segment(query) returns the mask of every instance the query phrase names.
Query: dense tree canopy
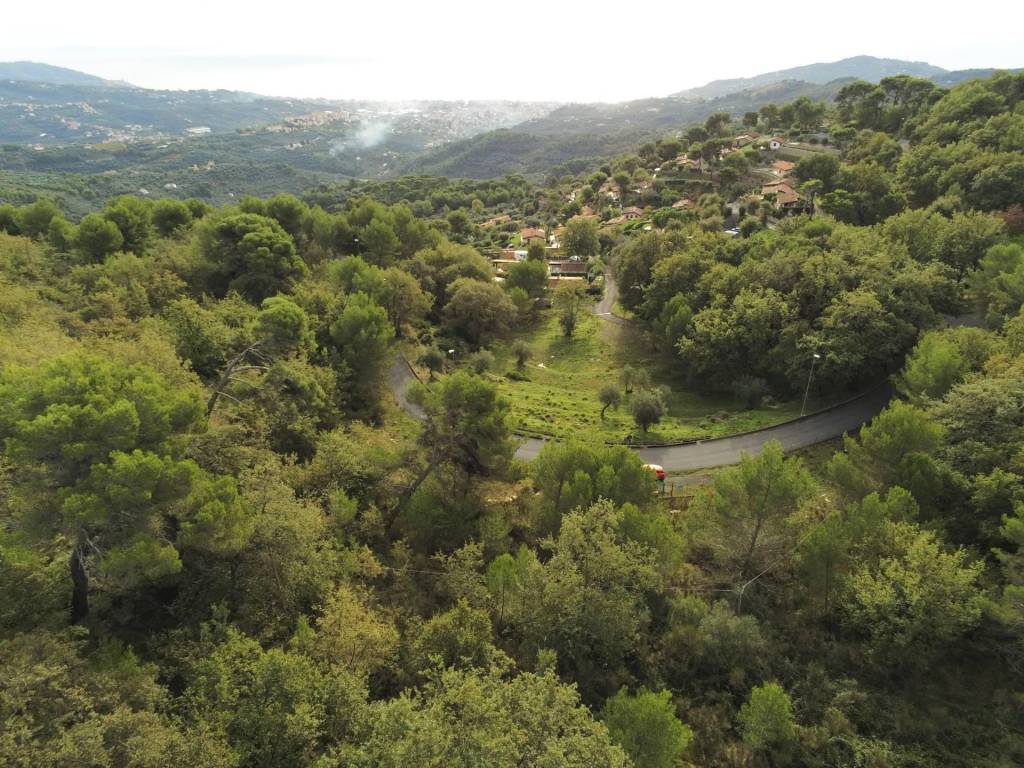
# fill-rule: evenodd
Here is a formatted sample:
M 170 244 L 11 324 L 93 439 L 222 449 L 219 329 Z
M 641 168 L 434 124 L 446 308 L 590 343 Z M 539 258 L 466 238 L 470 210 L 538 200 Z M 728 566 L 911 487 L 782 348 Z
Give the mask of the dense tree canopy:
M 520 176 L 478 181 L 417 176 L 326 184 L 304 195 L 243 196 L 220 209 L 164 191 L 109 199 L 124 186 L 112 175 L 86 209 L 0 187 L 0 765 L 20 766 L 616 766 L 1006 766 L 1022 764 L 1024 637 L 1024 261 L 1021 252 L 1021 74 L 999 74 L 945 88 L 908 76 L 842 84 L 834 105 L 807 98 L 667 128 L 620 157 L 566 162 L 540 183 Z M 603 440 L 633 420 L 654 441 L 670 421 L 684 438 L 751 428 L 836 402 L 863 392 L 871 421 L 845 437 L 794 451 L 750 434 L 751 451 L 735 465 L 680 472 L 674 456 L 703 456 L 706 444 L 648 454 Z M 549 290 L 549 249 L 536 247 L 506 272 L 524 228 L 544 228 L 586 276 Z M 791 215 L 759 188 L 776 159 L 797 161 L 789 180 L 804 201 Z M 552 420 L 553 409 L 575 414 L 565 439 L 522 445 L 517 430 Z M 618 302 L 607 316 L 590 317 L 595 295 L 618 287 Z M 664 483 L 644 459 L 666 464 Z

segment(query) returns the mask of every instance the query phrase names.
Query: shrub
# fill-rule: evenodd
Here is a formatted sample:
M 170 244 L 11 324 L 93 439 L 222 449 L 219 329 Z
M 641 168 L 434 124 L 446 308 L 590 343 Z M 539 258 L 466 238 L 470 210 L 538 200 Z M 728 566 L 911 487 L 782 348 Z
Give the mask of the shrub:
M 732 394 L 743 403 L 746 408 L 751 409 L 759 406 L 769 391 L 768 383 L 763 378 L 744 374 L 733 381 L 730 387 Z
M 487 350 L 480 350 L 470 358 L 470 365 L 473 371 L 478 374 L 482 374 L 493 367 L 494 361 L 494 354 Z

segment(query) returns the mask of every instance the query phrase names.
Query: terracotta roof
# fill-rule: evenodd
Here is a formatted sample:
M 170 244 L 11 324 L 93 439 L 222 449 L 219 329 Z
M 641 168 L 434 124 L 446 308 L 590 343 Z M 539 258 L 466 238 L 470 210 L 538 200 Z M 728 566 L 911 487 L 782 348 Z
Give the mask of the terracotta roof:
M 774 194 L 779 196 L 787 194 L 796 194 L 795 190 L 787 180 L 783 180 L 775 182 L 767 183 L 762 186 L 762 195 Z
M 783 173 L 787 173 L 791 171 L 795 168 L 795 163 L 784 160 L 777 160 L 772 164 L 772 168 L 777 171 Z
M 781 189 L 776 198 L 776 204 L 783 205 L 791 204 L 801 200 L 801 196 L 795 191 L 788 187 Z
M 522 240 L 528 240 L 537 238 L 544 239 L 545 237 L 545 230 L 538 228 L 524 228 L 520 233 Z

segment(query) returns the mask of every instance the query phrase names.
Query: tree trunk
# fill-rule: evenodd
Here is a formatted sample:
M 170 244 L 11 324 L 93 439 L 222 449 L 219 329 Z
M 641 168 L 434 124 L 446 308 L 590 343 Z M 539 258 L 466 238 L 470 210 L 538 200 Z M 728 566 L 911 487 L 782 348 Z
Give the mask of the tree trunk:
M 434 470 L 434 462 L 428 458 L 428 463 L 410 487 L 405 491 L 401 493 L 399 500 L 391 511 L 385 514 L 385 529 L 389 538 L 392 536 L 392 529 L 409 499 L 411 499 L 420 486 Z
M 75 548 L 72 554 L 70 564 L 70 573 L 73 587 L 71 601 L 71 624 L 78 624 L 87 618 L 89 611 L 89 581 L 84 562 L 83 544 L 79 543 Z
M 263 341 L 257 341 L 228 361 L 220 378 L 215 386 L 207 404 L 206 412 L 207 418 L 211 415 L 220 397 L 224 394 L 223 390 L 229 383 L 232 376 L 245 360 L 249 354 L 257 351 L 261 345 Z M 262 366 L 249 366 L 253 368 L 262 368 Z
M 764 522 L 764 517 L 760 516 L 747 549 L 740 572 L 740 577 L 745 579 L 753 557 L 756 547 L 761 529 Z

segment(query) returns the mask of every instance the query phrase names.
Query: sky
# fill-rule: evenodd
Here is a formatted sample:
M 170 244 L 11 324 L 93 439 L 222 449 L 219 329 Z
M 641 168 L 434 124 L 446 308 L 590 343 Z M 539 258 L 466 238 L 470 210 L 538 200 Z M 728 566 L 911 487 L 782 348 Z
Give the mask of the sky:
M 180 0 L 161 4 L 122 0 L 52 0 L 44 6 L 18 1 L 5 8 L 0 60 L 30 60 L 64 66 L 149 88 L 225 88 L 278 96 L 375 99 L 505 99 L 543 101 L 618 101 L 668 94 L 715 79 L 738 77 L 861 54 L 928 62 L 948 69 L 1024 66 L 1024 2 L 976 0 L 970 4 L 919 0 L 859 0 L 855 3 L 688 2 L 684 0 L 625 2 L 554 0 L 371 2 Z

